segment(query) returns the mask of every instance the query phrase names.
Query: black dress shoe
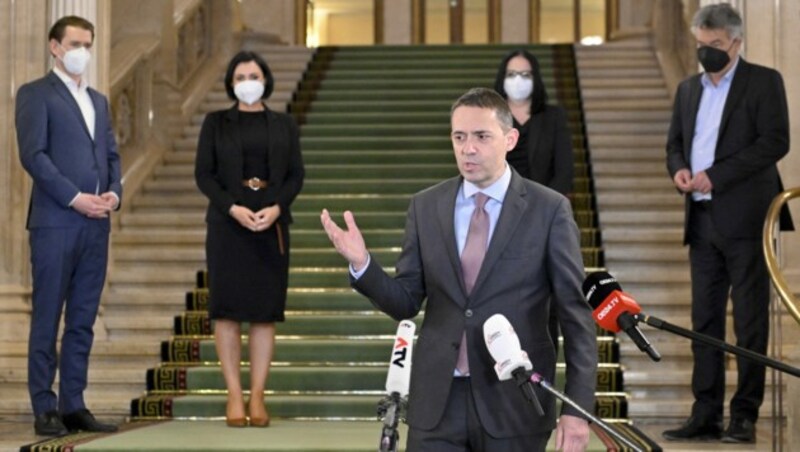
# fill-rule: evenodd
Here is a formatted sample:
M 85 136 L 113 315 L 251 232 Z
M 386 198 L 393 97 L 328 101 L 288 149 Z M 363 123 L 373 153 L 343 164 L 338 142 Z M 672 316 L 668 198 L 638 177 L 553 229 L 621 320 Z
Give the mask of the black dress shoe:
M 82 409 L 71 413 L 63 415 L 63 423 L 70 432 L 80 431 L 95 432 L 115 432 L 119 429 L 116 425 L 100 423 L 94 417 L 88 409 Z
M 56 410 L 52 410 L 35 417 L 34 428 L 36 435 L 47 436 L 59 436 L 66 435 L 68 431 Z
M 664 431 L 662 434 L 663 438 L 669 441 L 714 441 L 720 439 L 722 431 L 720 423 L 710 421 L 693 416 L 685 422 L 683 426 L 677 429 Z
M 753 422 L 747 419 L 733 418 L 730 423 L 722 438 L 722 442 L 729 443 L 755 443 L 755 426 Z

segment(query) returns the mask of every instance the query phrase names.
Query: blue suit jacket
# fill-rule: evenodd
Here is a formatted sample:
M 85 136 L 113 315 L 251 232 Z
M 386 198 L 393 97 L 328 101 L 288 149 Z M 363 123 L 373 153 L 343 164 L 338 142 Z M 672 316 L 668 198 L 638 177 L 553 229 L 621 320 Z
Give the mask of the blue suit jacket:
M 95 138 L 92 140 L 77 103 L 63 82 L 55 73 L 51 72 L 44 77 L 24 85 L 18 90 L 16 104 L 16 124 L 18 145 L 22 164 L 33 180 L 33 185 L 27 224 L 27 228 L 76 226 L 91 220 L 68 206 L 79 192 L 95 193 L 99 183 L 99 194 L 112 191 L 122 198 L 120 161 L 112 128 L 108 103 L 104 96 L 91 88 L 87 89 L 95 109 Z

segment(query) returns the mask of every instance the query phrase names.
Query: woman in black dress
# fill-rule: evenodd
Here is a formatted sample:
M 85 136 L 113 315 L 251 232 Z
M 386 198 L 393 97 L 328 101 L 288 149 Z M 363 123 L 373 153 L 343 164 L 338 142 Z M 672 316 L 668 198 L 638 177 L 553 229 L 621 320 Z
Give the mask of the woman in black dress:
M 494 89 L 506 99 L 512 112 L 514 126 L 519 132 L 519 137 L 516 147 L 506 154 L 507 162 L 522 176 L 546 186 L 566 196 L 573 190 L 574 159 L 570 133 L 565 112 L 560 106 L 547 104 L 547 93 L 541 75 L 538 59 L 528 51 L 520 49 L 510 52 L 502 61 L 497 72 Z M 551 310 L 549 325 L 552 340 L 558 351 L 559 324 L 554 310 Z
M 237 103 L 231 108 L 206 115 L 200 134 L 196 159 L 195 178 L 200 191 L 208 198 L 206 252 L 209 281 L 209 315 L 214 321 L 215 342 L 227 388 L 226 422 L 230 426 L 244 426 L 248 424 L 240 378 L 241 346 L 241 322 L 249 322 L 250 389 L 249 425 L 265 427 L 270 421 L 263 394 L 273 354 L 276 322 L 283 321 L 288 282 L 290 205 L 303 187 L 304 170 L 299 144 L 299 130 L 291 116 L 270 111 L 263 102 L 272 92 L 275 83 L 266 62 L 254 52 L 239 52 L 229 63 L 224 82 L 228 96 Z

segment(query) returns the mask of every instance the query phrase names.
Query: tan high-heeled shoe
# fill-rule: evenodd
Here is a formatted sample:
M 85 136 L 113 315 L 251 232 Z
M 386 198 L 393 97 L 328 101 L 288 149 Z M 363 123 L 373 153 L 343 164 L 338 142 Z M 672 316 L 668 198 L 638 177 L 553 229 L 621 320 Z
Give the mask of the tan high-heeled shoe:
M 250 426 L 255 427 L 268 427 L 270 423 L 270 416 L 265 405 L 263 401 L 263 395 L 261 398 L 251 399 L 248 404 L 249 408 L 255 400 L 257 404 L 258 402 L 263 407 L 264 417 L 252 416 L 253 411 L 251 408 L 250 413 L 251 413 L 250 420 Z
M 226 405 L 226 425 L 229 427 L 234 427 L 239 428 L 248 426 L 248 422 L 246 416 L 233 418 L 234 417 L 230 417 L 228 408 Z M 244 399 L 241 402 L 243 412 L 245 411 L 244 406 Z

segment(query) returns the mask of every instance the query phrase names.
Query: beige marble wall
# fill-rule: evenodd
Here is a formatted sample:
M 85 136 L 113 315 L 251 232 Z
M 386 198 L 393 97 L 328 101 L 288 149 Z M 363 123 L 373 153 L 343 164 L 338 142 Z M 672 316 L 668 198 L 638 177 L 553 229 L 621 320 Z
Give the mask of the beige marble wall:
M 32 0 L 23 2 L 8 0 L 0 0 L 0 40 L 6 44 L 0 47 L 0 61 L 12 63 L 0 66 L 0 148 L 2 152 L 0 159 L 0 211 L 5 212 L 0 224 L 0 340 L 19 340 L 27 336 L 29 312 L 30 282 L 29 258 L 27 240 L 28 236 L 25 227 L 30 187 L 30 180 L 19 163 L 14 126 L 14 95 L 21 84 L 43 76 L 47 67 L 46 39 L 48 26 L 44 12 L 47 5 L 45 0 Z
M 753 0 L 738 0 L 731 3 L 740 10 L 745 21 L 745 46 L 744 57 L 749 61 L 778 69 L 783 76 L 786 88 L 789 107 L 791 140 L 792 144 L 789 154 L 778 164 L 786 188 L 800 187 L 800 150 L 797 145 L 800 135 L 800 67 L 797 63 L 800 59 L 800 48 L 797 44 L 796 31 L 800 25 L 800 15 L 796 14 L 800 7 L 800 0 L 779 0 L 767 3 Z M 800 291 L 800 232 L 782 234 L 780 251 L 783 257 L 784 273 L 789 283 L 796 291 Z M 796 224 L 800 230 L 800 199 L 789 203 Z M 719 2 L 700 2 L 702 4 Z
M 240 0 L 241 22 L 245 30 L 271 35 L 281 42 L 289 44 L 304 44 L 302 43 L 294 43 L 295 37 L 294 23 L 295 19 L 295 0 Z

